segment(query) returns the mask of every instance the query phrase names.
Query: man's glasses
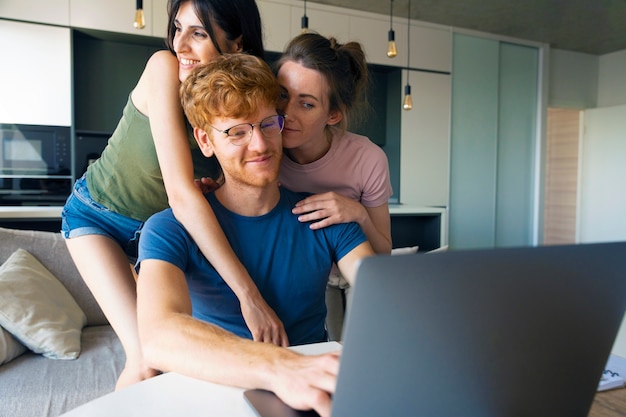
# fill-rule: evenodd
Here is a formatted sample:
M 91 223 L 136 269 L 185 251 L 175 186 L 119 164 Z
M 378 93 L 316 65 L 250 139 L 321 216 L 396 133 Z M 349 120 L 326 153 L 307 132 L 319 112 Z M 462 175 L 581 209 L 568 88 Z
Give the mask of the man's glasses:
M 284 125 L 284 116 L 278 115 L 273 115 L 265 118 L 257 123 L 242 123 L 224 130 L 221 130 L 209 124 L 209 126 L 221 133 L 224 133 L 232 144 L 238 146 L 242 146 L 248 143 L 251 139 L 254 126 L 258 126 L 263 136 L 267 138 L 277 136 L 282 132 Z

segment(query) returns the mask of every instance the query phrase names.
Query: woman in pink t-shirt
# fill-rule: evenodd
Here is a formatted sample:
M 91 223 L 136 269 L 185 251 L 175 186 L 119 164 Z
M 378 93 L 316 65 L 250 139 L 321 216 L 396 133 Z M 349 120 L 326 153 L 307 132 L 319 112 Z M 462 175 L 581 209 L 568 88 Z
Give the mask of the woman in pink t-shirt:
M 340 44 L 333 38 L 327 38 L 315 33 L 307 33 L 294 37 L 275 66 L 282 91 L 278 106 L 281 113 L 286 115 L 283 137 L 284 154 L 281 167 L 280 180 L 282 186 L 297 191 L 315 193 L 299 203 L 293 210 L 302 222 L 311 222 L 311 228 L 316 229 L 339 223 L 354 222 L 359 223 L 376 253 L 390 253 L 392 247 L 388 201 L 392 193 L 387 157 L 382 149 L 367 138 L 347 131 L 349 121 L 357 119 L 366 103 L 366 88 L 368 81 L 368 70 L 364 52 L 360 44 L 356 42 Z M 331 275 L 331 285 L 342 287 L 347 284 L 339 277 Z
M 347 131 L 348 120 L 356 117 L 366 95 L 368 71 L 364 53 L 359 43 L 351 42 L 341 45 L 333 38 L 329 39 L 313 32 L 296 36 L 289 44 L 276 66 L 278 79 L 282 90 L 278 111 L 287 115 L 283 132 L 284 155 L 281 167 L 280 181 L 282 185 L 295 191 L 311 192 L 316 194 L 300 202 L 294 210 L 303 222 L 312 222 L 311 227 L 315 229 L 333 224 L 353 221 L 359 224 L 377 253 L 390 253 L 392 247 L 388 198 L 392 195 L 387 158 L 382 149 L 365 137 Z

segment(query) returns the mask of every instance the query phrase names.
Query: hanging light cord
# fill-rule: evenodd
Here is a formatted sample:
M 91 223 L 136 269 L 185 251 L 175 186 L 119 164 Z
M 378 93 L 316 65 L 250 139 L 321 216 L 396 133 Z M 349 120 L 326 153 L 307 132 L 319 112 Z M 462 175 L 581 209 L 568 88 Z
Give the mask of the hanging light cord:
M 308 32 L 308 18 L 306 14 L 306 0 L 304 0 L 304 14 L 301 19 L 301 33 L 305 33 Z
M 393 0 L 390 0 L 390 30 L 394 29 L 393 28 L 392 22 L 393 12 Z
M 409 75 L 408 71 L 410 66 L 410 31 L 411 21 L 410 23 L 411 17 L 411 0 L 409 0 L 408 4 L 407 35 L 407 86 L 409 83 Z

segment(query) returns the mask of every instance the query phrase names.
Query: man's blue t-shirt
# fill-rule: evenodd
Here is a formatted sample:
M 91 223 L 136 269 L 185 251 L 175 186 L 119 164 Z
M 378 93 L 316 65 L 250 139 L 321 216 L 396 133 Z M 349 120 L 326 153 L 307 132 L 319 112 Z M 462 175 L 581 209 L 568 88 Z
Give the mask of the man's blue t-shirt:
M 306 194 L 292 192 L 281 187 L 281 198 L 276 207 L 267 214 L 257 217 L 248 217 L 235 214 L 221 205 L 212 192 L 206 196 L 235 253 L 246 268 L 265 300 L 284 324 L 291 345 L 320 342 L 326 340 L 325 321 L 326 314 L 325 291 L 331 265 L 367 239 L 356 223 L 339 224 L 313 231 L 307 223 L 300 223 L 291 210 Z M 185 229 L 175 218 L 170 208 L 152 216 L 144 225 L 139 244 L 138 264 L 144 259 L 159 259 L 175 265 L 185 273 L 191 297 L 193 317 L 213 323 L 242 337 L 251 338 L 251 334 L 243 319 L 237 297 L 202 254 L 199 248 Z

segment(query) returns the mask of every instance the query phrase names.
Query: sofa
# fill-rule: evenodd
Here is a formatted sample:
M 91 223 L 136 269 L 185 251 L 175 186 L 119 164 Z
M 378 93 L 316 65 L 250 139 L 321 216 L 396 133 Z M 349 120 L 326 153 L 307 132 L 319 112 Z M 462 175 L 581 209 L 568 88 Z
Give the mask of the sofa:
M 0 228 L 0 345 L 0 417 L 47 417 L 58 416 L 84 403 L 113 391 L 119 374 L 124 366 L 125 356 L 120 342 L 74 265 L 63 239 L 59 233 Z
M 56 417 L 89 401 L 113 391 L 118 377 L 125 363 L 125 355 L 118 338 L 75 267 L 60 233 L 0 228 L 0 417 Z M 327 294 L 328 317 L 327 324 L 330 340 L 340 340 L 346 297 L 336 288 L 329 287 Z M 416 253 L 417 247 L 396 249 L 393 253 Z M 48 329 L 35 328 L 47 325 Z

